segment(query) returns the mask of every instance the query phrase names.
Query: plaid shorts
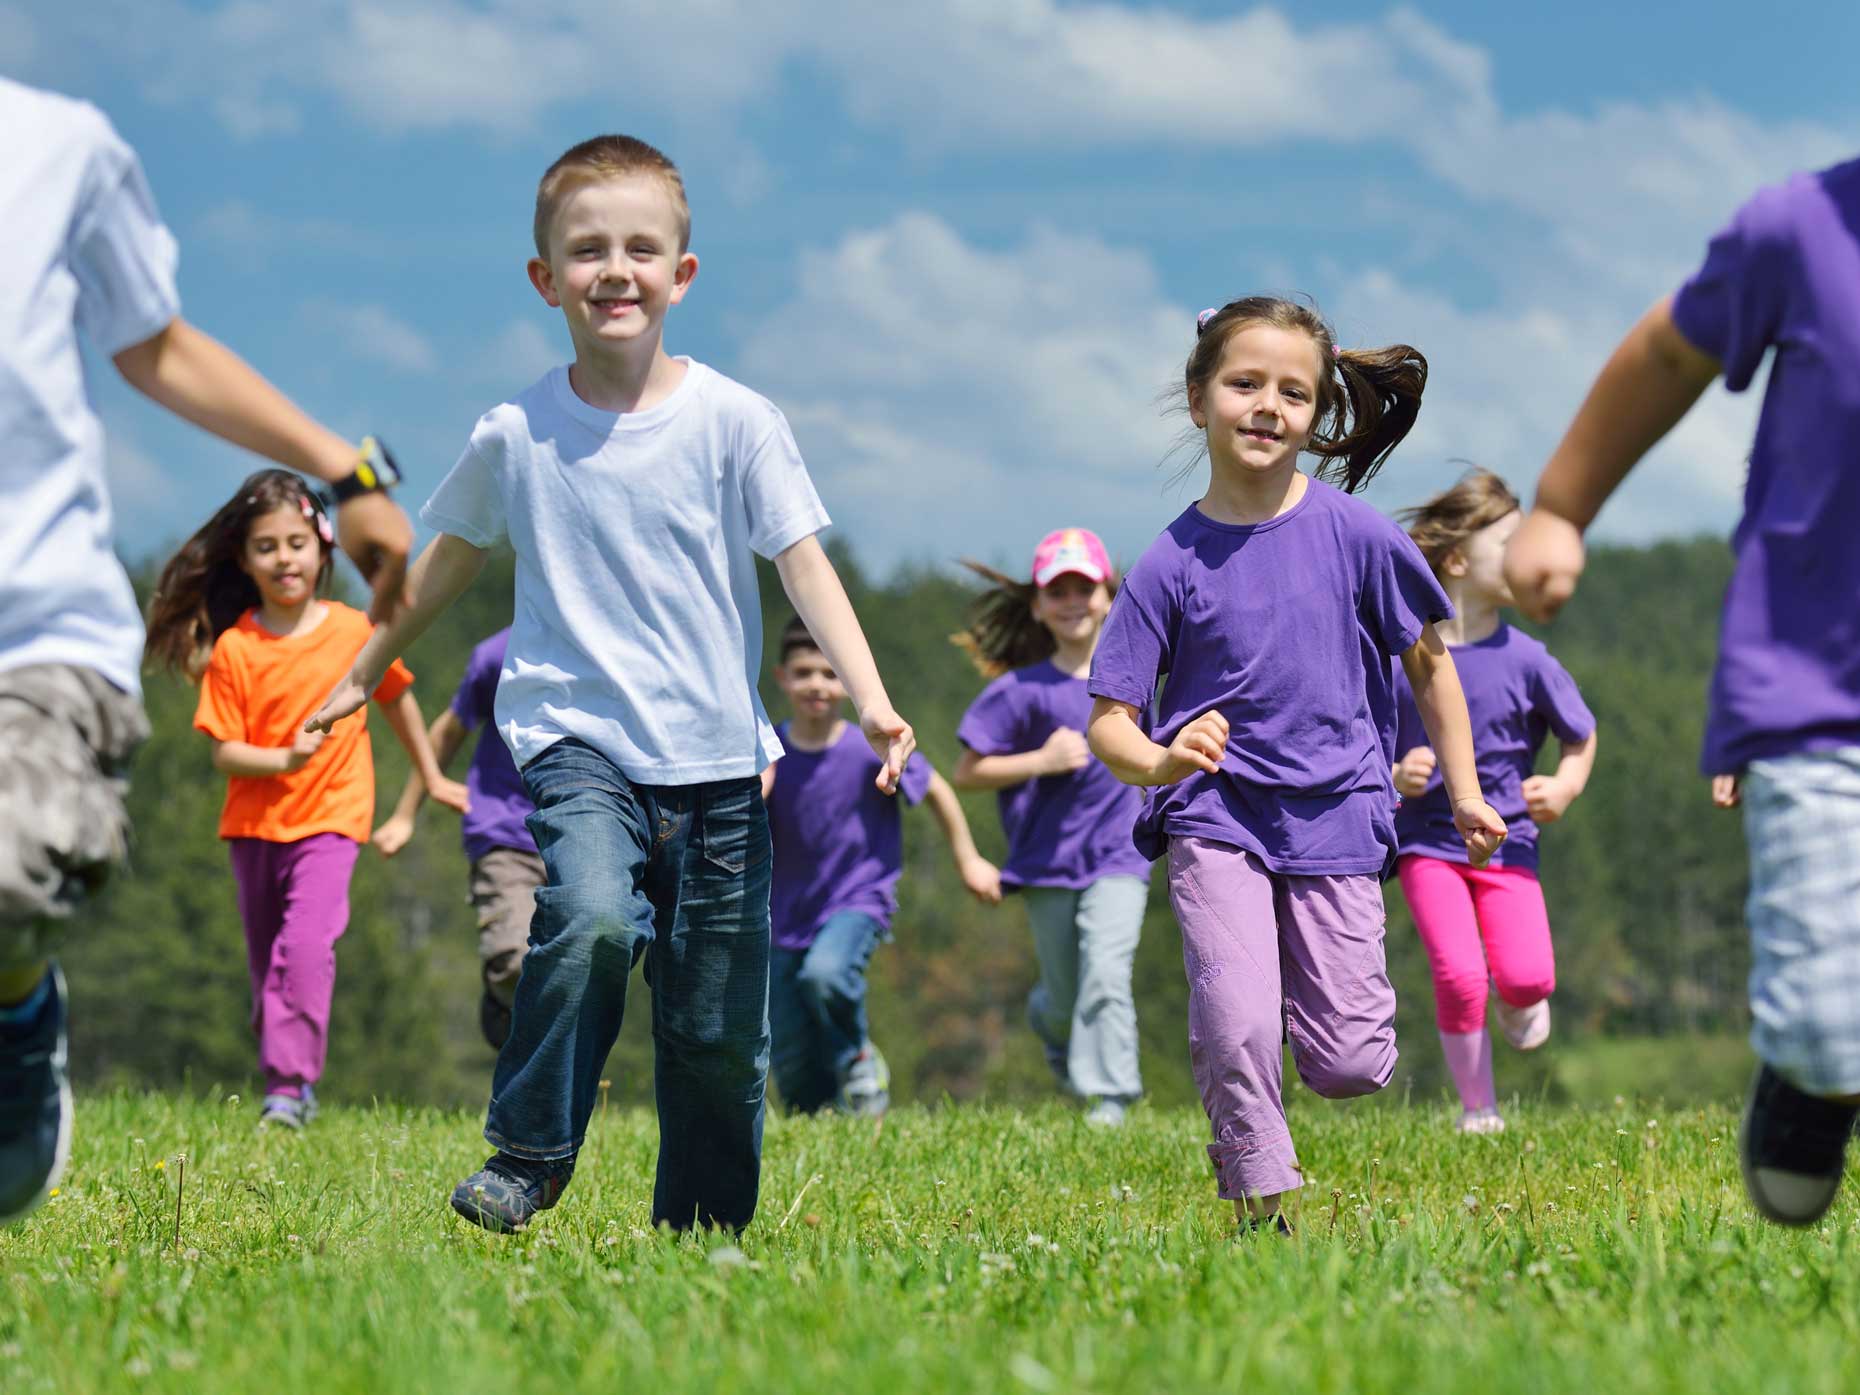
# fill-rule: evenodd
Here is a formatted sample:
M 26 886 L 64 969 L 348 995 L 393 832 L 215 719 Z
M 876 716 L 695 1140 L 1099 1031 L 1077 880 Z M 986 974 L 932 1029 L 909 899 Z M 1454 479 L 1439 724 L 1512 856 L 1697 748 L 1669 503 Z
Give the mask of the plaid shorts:
M 129 757 L 149 732 L 139 699 L 116 688 L 91 670 L 63 665 L 33 665 L 0 672 L 0 870 L 0 967 L 31 963 L 49 952 L 53 933 L 102 883 L 127 850 L 128 822 L 124 805 Z
M 1749 995 L 1753 1020 L 1751 1041 L 1758 1056 L 1797 1087 L 1814 1095 L 1860 1093 L 1860 746 L 1751 762 L 1742 784 L 1751 875 L 1747 914 L 1753 950 Z

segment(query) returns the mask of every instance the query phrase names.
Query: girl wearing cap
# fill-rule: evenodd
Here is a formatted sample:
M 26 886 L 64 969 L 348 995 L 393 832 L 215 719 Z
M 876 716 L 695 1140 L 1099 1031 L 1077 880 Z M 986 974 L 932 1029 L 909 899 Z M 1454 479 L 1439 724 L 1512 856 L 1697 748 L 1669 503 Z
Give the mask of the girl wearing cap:
M 1355 496 L 1404 437 L 1418 414 L 1427 363 L 1411 346 L 1347 351 L 1309 305 L 1254 296 L 1205 313 L 1185 367 L 1182 395 L 1195 431 L 1186 439 L 1209 458 L 1208 486 L 1132 568 L 1111 610 L 1089 675 L 1091 748 L 1121 780 L 1151 791 L 1135 830 L 1139 849 L 1168 858 L 1168 886 L 1184 942 L 1191 1063 L 1211 1124 L 1210 1160 L 1243 1229 L 1285 1231 L 1280 1197 L 1304 1185 L 1281 1097 L 1283 1044 L 1289 1043 L 1301 1079 L 1329 1099 L 1372 1093 L 1389 1083 L 1396 1059 L 1393 991 L 1385 969 L 1382 876 L 1395 853 L 1391 658 L 1400 657 L 1471 867 L 1486 864 L 1507 828 L 1482 797 L 1467 710 L 1450 653 L 1434 629 L 1453 609 L 1420 551 L 1395 523 Z M 1297 468 L 1307 451 L 1321 462 L 1310 475 Z
M 967 710 L 957 732 L 964 749 L 951 779 L 958 788 L 995 790 L 1010 853 L 1001 871 L 1002 886 L 1021 893 L 1032 926 L 1041 977 L 1029 997 L 1028 1016 L 1061 1088 L 1088 1101 L 1088 1121 L 1116 1127 L 1142 1090 L 1131 976 L 1147 898 L 1150 860 L 1134 847 L 1130 834 L 1143 805 L 1141 795 L 1092 758 L 1084 736 L 1093 704 L 1085 682 L 1118 581 L 1100 538 L 1086 529 L 1066 528 L 1047 535 L 1036 549 L 1029 582 L 1021 582 L 972 561 L 966 564 L 993 585 L 976 600 L 970 627 L 954 638 L 991 682 Z

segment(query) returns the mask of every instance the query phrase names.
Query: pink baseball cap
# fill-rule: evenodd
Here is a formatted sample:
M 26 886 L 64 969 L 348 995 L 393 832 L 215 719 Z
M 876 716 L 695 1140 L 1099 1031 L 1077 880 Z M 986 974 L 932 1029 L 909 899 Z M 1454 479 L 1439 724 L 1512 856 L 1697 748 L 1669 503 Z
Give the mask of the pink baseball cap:
M 1061 575 L 1078 574 L 1093 582 L 1106 582 L 1112 574 L 1112 567 L 1104 545 L 1096 534 L 1087 529 L 1065 528 L 1050 533 L 1036 547 L 1032 569 L 1032 581 L 1035 586 L 1044 587 Z

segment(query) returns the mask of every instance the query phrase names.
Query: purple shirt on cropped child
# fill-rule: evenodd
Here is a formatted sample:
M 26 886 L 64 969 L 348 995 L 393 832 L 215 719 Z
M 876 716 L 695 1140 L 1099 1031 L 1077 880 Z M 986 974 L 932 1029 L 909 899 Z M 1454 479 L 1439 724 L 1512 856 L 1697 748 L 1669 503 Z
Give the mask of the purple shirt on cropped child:
M 1079 890 L 1109 875 L 1149 876 L 1150 862 L 1132 845 L 1131 832 L 1143 809 L 1142 791 L 1118 781 L 1108 768 L 1094 760 L 1075 772 L 1040 777 L 998 792 L 999 815 L 1009 843 L 1009 855 L 1000 872 L 1004 886 L 1043 886 Z M 1048 661 L 1007 672 L 989 683 L 963 716 L 957 734 L 963 745 L 982 757 L 1036 751 L 1061 727 L 1085 733 L 1094 703 L 1085 680 L 1065 673 Z
M 1733 538 L 1736 567 L 1726 593 L 1701 764 L 1704 774 L 1738 773 L 1753 759 L 1860 744 L 1860 648 L 1854 637 L 1860 603 L 1860 546 L 1856 546 L 1856 520 L 1860 520 L 1860 159 L 1759 191 L 1711 243 L 1704 263 L 1672 300 L 1672 320 L 1687 340 L 1721 361 L 1727 388 L 1747 389 L 1769 348 L 1777 349 L 1750 460 L 1743 517 Z
M 1278 517 L 1249 527 L 1216 523 L 1192 505 L 1169 526 L 1132 569 L 1109 613 L 1088 683 L 1090 692 L 1149 712 L 1158 679 L 1163 679 L 1151 738 L 1165 745 L 1191 720 L 1214 707 L 1227 717 L 1231 731 L 1222 769 L 1148 792 L 1134 842 L 1146 856 L 1159 856 L 1171 836 L 1194 835 L 1251 850 L 1273 871 L 1309 875 L 1380 874 L 1396 850 L 1389 746 L 1394 708 L 1388 659 L 1413 646 L 1427 623 L 1450 617 L 1452 607 L 1412 540 L 1373 507 L 1313 478 L 1300 502 Z
M 1520 786 L 1534 771 L 1536 754 L 1551 731 L 1564 741 L 1580 741 L 1594 732 L 1596 723 L 1569 674 L 1539 641 L 1503 623 L 1491 636 L 1474 643 L 1453 646 L 1452 655 L 1469 711 L 1480 786 L 1486 800 L 1506 822 L 1510 834 L 1491 860 L 1490 866 L 1536 870 L 1538 828 L 1529 816 Z M 1423 794 L 1401 802 L 1395 820 L 1400 852 L 1466 864 L 1466 846 L 1454 825 L 1441 774 L 1436 770 Z M 1393 665 L 1397 706 L 1396 758 L 1418 746 L 1431 745 L 1405 675 Z
M 475 861 L 499 846 L 532 853 L 537 850 L 525 820 L 534 809 L 509 750 L 493 723 L 493 705 L 510 632 L 508 626 L 477 645 L 472 652 L 463 677 L 451 703 L 451 711 L 468 732 L 489 726 L 479 737 L 466 779 L 470 807 L 461 820 L 462 840 L 467 857 Z
M 839 740 L 822 751 L 804 751 L 790 744 L 786 722 L 776 730 L 786 752 L 776 764 L 774 784 L 767 804 L 774 855 L 770 903 L 773 948 L 805 951 L 827 918 L 842 912 L 863 912 L 887 927 L 896 907 L 895 886 L 902 870 L 902 818 L 898 801 L 874 786 L 880 763 L 857 726 L 848 722 Z M 933 771 L 921 753 L 914 753 L 904 768 L 898 794 L 914 805 L 926 796 Z

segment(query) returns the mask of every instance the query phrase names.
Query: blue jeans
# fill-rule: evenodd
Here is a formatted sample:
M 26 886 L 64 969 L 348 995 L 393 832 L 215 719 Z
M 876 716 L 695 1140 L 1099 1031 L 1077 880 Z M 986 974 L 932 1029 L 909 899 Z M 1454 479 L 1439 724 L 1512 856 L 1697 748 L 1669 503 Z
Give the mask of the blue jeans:
M 771 849 L 766 812 L 755 777 L 686 786 L 638 786 L 588 744 L 565 738 L 529 762 L 521 773 L 536 810 L 527 821 L 547 870 L 547 883 L 538 889 L 529 949 L 517 987 L 510 1035 L 497 1060 L 485 1137 L 501 1151 L 541 1162 L 571 1159 L 583 1142 L 602 1070 L 621 1025 L 630 970 L 643 958 L 651 994 L 660 1145 L 652 1211 L 654 1224 L 743 1227 L 753 1216 L 757 1200 L 769 1049 L 767 1009 Z
M 827 918 L 806 950 L 775 949 L 771 951 L 769 1008 L 775 1080 L 785 1105 L 794 1112 L 811 1113 L 834 1101 L 848 1066 L 862 1048 L 868 1035 L 865 970 L 872 954 L 887 932 L 881 922 L 865 912 L 841 912 Z

